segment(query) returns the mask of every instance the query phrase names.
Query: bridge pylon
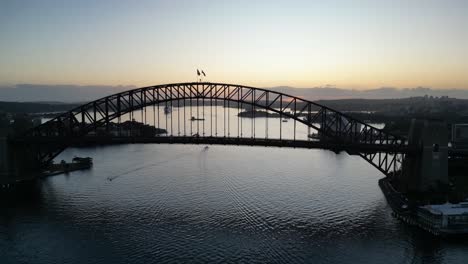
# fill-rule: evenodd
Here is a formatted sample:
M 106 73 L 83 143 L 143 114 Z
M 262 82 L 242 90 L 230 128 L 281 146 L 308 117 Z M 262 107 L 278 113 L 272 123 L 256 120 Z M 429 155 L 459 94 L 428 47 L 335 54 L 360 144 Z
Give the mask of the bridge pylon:
M 0 188 L 9 187 L 21 182 L 35 179 L 38 175 L 41 169 L 41 164 L 34 151 L 31 147 L 24 143 L 25 144 L 10 141 L 8 138 L 3 136 L 4 137 L 0 137 Z
M 449 185 L 448 170 L 448 132 L 446 123 L 441 121 L 425 120 L 417 120 L 413 119 L 411 125 L 408 138 L 408 144 L 418 146 L 418 152 L 406 155 L 403 165 L 403 173 L 400 182 L 402 191 L 407 192 L 414 192 L 418 193 L 434 191 L 435 192 L 443 191 Z

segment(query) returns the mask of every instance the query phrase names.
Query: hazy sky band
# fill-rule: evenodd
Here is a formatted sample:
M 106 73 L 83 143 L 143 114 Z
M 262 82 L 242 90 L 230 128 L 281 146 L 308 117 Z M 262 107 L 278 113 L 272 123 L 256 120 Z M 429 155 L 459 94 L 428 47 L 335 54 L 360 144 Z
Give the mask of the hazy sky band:
M 257 86 L 285 85 L 307 87 L 330 84 L 342 87 L 365 88 L 385 86 L 407 87 L 426 86 L 441 88 L 468 88 L 468 1 L 413 0 L 409 1 L 222 1 L 82 1 L 42 1 L 0 0 L 0 84 L 32 83 L 63 84 L 144 85 L 195 80 L 195 68 L 202 68 L 208 73 L 208 80 Z

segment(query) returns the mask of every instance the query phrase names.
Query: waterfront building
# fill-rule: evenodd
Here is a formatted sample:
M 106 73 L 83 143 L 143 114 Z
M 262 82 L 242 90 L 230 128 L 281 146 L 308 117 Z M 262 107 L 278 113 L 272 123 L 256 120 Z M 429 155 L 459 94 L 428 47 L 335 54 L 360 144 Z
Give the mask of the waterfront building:
M 421 227 L 433 233 L 438 234 L 461 234 L 468 233 L 468 202 L 462 202 L 464 203 L 455 204 L 447 203 L 439 205 L 426 205 L 418 207 L 416 212 L 418 219 L 418 221 Z

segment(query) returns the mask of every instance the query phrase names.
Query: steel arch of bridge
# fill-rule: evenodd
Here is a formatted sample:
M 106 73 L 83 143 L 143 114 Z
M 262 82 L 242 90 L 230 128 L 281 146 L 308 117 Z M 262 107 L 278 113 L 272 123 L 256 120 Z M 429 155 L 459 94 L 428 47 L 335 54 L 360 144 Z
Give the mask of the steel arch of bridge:
M 331 140 L 334 145 L 341 145 L 351 154 L 359 155 L 387 176 L 401 170 L 404 157 L 411 151 L 405 139 L 384 131 L 331 108 L 297 97 L 269 90 L 239 85 L 203 82 L 192 82 L 157 85 L 130 90 L 108 96 L 80 106 L 28 131 L 22 138 L 28 142 L 34 143 L 42 139 L 57 140 L 57 144 L 42 145 L 37 148 L 38 158 L 41 162 L 48 162 L 66 148 L 73 139 L 83 137 L 98 127 L 109 125 L 111 121 L 123 115 L 145 107 L 177 100 L 185 102 L 190 99 L 201 99 L 230 101 L 244 104 L 251 105 L 255 116 L 255 108 L 267 110 L 292 119 L 314 129 Z M 356 146 L 348 150 L 345 146 Z

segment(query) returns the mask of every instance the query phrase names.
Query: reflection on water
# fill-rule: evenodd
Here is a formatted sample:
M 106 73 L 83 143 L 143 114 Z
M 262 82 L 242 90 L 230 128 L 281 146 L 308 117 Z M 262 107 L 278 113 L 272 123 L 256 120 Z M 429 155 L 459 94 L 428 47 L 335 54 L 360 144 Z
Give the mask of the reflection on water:
M 231 103 L 230 107 L 215 106 L 211 109 L 209 106 L 173 107 L 169 114 L 165 114 L 163 105 L 150 106 L 130 113 L 125 114 L 118 118 L 111 120 L 111 122 L 120 123 L 131 120 L 166 130 L 168 136 L 192 136 L 196 134 L 200 136 L 204 136 L 257 138 L 311 140 L 308 136 L 312 133 L 317 133 L 317 131 L 300 122 L 290 118 L 268 118 L 262 117 L 250 118 L 246 117 L 238 118 L 238 114 L 245 110 L 241 104 Z M 384 124 L 379 123 L 377 124 L 369 124 L 377 128 L 383 128 Z M 51 118 L 43 118 L 42 123 L 47 122 Z M 320 123 L 313 123 L 315 127 L 320 128 Z M 193 121 L 191 117 L 202 120 Z M 306 118 L 303 115 L 300 119 Z M 172 103 L 176 106 L 177 102 Z
M 377 184 L 380 173 L 358 157 L 318 150 L 249 147 L 211 146 L 206 151 L 203 146 L 181 145 L 146 145 L 134 144 L 91 148 L 69 149 L 58 158 L 70 159 L 74 156 L 93 156 L 95 165 L 93 169 L 49 178 L 41 182 L 37 191 L 17 201 L 3 201 L 0 219 L 0 263 L 131 263 L 182 262 L 341 263 L 465 263 L 468 256 L 468 243 L 461 241 L 441 241 L 415 229 L 403 225 L 394 219 Z

